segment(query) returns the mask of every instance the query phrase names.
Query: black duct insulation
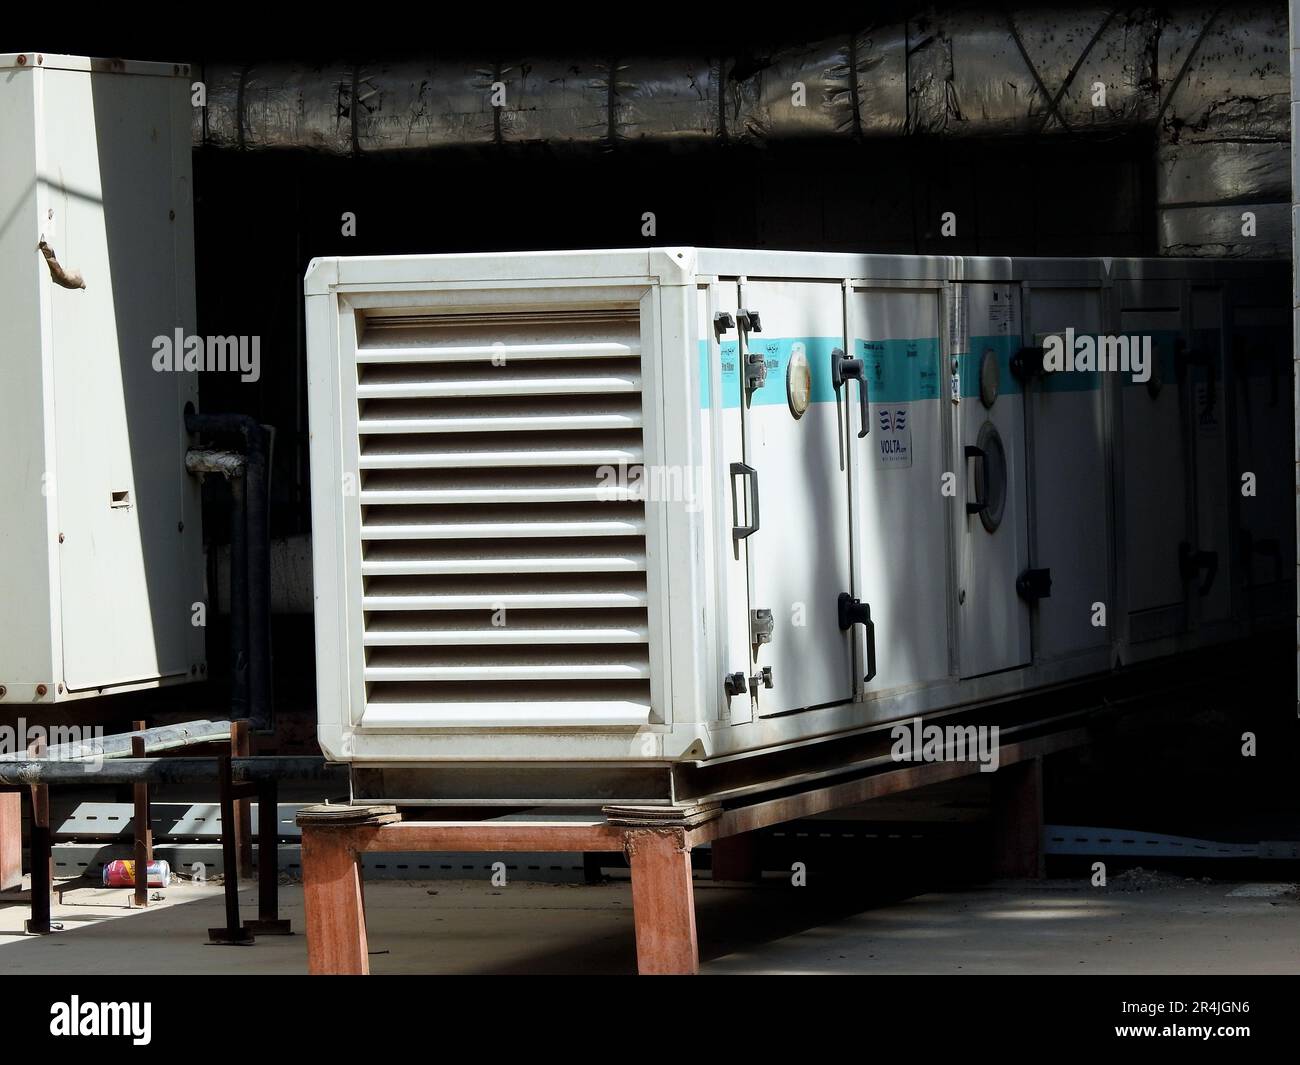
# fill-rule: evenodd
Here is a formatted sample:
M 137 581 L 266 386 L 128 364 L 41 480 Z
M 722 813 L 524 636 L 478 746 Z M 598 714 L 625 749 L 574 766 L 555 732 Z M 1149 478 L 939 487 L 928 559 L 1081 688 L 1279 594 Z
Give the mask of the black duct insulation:
M 814 138 L 854 138 L 866 142 L 916 136 L 982 138 L 1099 135 L 1151 130 L 1155 137 L 1159 244 L 1164 255 L 1263 256 L 1289 255 L 1290 95 L 1287 10 L 1281 3 L 1124 8 L 939 9 L 806 45 L 773 48 L 762 57 L 481 58 L 344 62 L 333 64 L 210 62 L 193 68 L 205 85 L 206 105 L 195 110 L 194 143 L 221 149 L 304 149 L 341 156 L 536 145 L 557 149 L 608 149 L 631 145 L 760 144 Z M 1243 232 L 1247 211 L 1255 216 L 1253 237 Z M 1051 181 L 1048 172 L 1014 179 Z

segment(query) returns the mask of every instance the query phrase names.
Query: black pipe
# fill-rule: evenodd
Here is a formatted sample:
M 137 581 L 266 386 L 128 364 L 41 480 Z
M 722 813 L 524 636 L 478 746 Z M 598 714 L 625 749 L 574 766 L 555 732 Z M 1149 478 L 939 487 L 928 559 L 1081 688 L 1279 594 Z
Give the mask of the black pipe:
M 242 716 L 245 705 L 254 730 L 269 731 L 274 728 L 271 670 L 270 612 L 270 456 L 274 430 L 243 414 L 199 414 L 188 403 L 185 410 L 186 430 L 191 433 L 241 437 L 246 455 L 245 484 L 239 485 L 239 478 L 230 479 L 236 510 L 232 518 L 231 551 L 231 628 L 234 717 Z
M 235 719 L 247 718 L 250 714 L 249 642 L 248 495 L 246 477 L 236 477 L 229 480 L 232 504 L 231 528 L 229 614 L 229 647 L 232 690 L 231 695 L 231 716 Z
M 248 539 L 248 586 L 249 714 L 254 730 L 272 731 L 274 727 L 271 668 L 270 599 L 270 457 L 272 434 L 265 426 L 257 425 L 249 435 L 247 519 Z
M 40 755 L 43 759 L 55 761 L 75 761 L 85 764 L 94 760 L 131 757 L 133 741 L 138 738 L 144 742 L 146 755 L 206 743 L 230 740 L 231 732 L 231 721 L 202 719 L 155 727 L 81 742 L 66 743 L 44 748 Z M 20 758 L 16 755 L 0 754 L 0 764 L 34 760 L 29 755 Z

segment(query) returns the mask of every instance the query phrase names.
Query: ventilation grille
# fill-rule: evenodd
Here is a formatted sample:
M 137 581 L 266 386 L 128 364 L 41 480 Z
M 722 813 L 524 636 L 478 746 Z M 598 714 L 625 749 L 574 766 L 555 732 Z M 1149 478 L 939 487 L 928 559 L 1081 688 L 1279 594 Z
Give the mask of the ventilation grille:
M 639 318 L 636 312 L 570 312 L 367 319 L 356 354 L 367 725 L 633 725 L 650 717 L 650 686 L 645 509 L 635 490 L 643 451 Z

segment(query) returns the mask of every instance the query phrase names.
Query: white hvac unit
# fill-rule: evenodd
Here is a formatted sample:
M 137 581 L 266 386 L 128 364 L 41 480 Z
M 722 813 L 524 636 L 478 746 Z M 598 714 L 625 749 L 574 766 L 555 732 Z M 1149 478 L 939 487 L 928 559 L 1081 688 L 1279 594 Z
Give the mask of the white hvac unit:
M 154 370 L 155 338 L 195 332 L 189 69 L 167 65 L 81 59 L 30 52 L 0 56 L 0 138 L 6 160 L 0 171 L 0 312 L 6 329 L 0 371 L 0 703 L 41 703 L 198 678 L 205 672 L 203 630 L 193 625 L 193 605 L 204 598 L 199 492 L 184 466 L 183 407 L 197 396 L 195 374 Z
M 1260 402 L 1227 371 L 1233 285 L 1261 293 L 1282 275 L 1266 267 L 669 249 L 315 260 L 306 276 L 320 743 L 330 757 L 352 763 L 354 799 L 411 802 L 674 801 L 681 765 L 714 765 L 846 735 L 904 717 L 999 699 L 1245 631 L 1251 609 L 1233 552 L 1242 521 L 1221 447 L 1235 430 L 1234 402 Z M 1168 328 L 1166 317 L 1134 316 L 1128 295 L 1159 278 L 1159 301 L 1198 344 L 1153 387 L 1119 373 L 1044 374 L 1044 337 L 1067 329 L 1090 335 Z M 1121 441 L 1146 434 L 1192 448 L 1136 457 Z M 1150 486 L 1152 462 L 1192 501 L 1178 509 Z M 1189 422 L 1213 395 L 1223 425 Z M 1155 564 L 1174 566 L 1177 583 L 1156 593 Z

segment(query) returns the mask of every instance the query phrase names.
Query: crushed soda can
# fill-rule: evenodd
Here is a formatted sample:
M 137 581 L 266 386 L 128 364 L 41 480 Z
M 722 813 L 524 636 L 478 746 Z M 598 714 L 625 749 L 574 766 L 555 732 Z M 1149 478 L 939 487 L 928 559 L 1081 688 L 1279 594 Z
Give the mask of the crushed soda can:
M 132 860 L 115 860 L 104 864 L 103 870 L 103 885 L 107 887 L 135 887 L 135 874 L 136 862 Z M 147 865 L 147 887 L 168 887 L 173 876 L 168 862 L 164 860 L 154 860 Z

